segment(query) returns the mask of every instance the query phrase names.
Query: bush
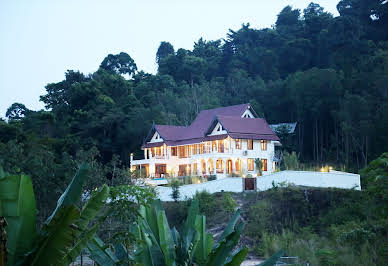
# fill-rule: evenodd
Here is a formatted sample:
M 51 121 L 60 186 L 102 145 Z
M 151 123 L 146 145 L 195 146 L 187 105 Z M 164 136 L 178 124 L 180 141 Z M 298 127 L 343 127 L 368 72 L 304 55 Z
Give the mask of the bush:
M 263 165 L 261 159 L 257 158 L 255 159 L 256 169 L 258 169 L 258 176 L 262 176 L 262 169 Z
M 208 180 L 209 181 L 216 180 L 217 179 L 216 175 L 209 175 Z
M 198 199 L 199 203 L 200 212 L 206 216 L 211 216 L 216 210 L 216 203 L 215 199 L 213 195 L 206 191 L 201 191 L 203 192 L 197 192 L 195 195 L 194 199 Z
M 287 170 L 298 170 L 300 169 L 300 165 L 298 157 L 296 153 L 294 152 L 291 153 L 285 152 L 283 156 L 283 161 L 284 169 Z
M 223 193 L 223 197 L 222 202 L 223 207 L 226 211 L 231 213 L 234 212 L 237 206 L 237 204 L 233 198 L 232 197 L 230 193 Z
M 179 199 L 180 195 L 179 187 L 181 184 L 181 182 L 179 180 L 175 179 L 173 180 L 172 180 L 170 184 L 171 184 L 172 191 L 171 196 L 176 203 Z

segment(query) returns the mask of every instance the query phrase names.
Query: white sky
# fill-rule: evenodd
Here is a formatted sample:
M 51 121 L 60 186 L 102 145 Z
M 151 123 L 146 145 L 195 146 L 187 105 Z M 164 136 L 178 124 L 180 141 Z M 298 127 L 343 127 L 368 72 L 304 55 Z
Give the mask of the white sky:
M 296 8 L 304 9 L 312 1 L 298 0 L 289 1 L 281 0 L 264 1 L 254 0 L 231 1 L 227 0 L 148 0 L 138 1 L 104 0 L 53 1 L 27 0 L 0 0 L 0 117 L 4 117 L 7 108 L 14 102 L 21 102 L 34 111 L 44 107 L 38 96 L 45 94 L 44 86 L 48 83 L 64 80 L 64 72 L 69 69 L 78 70 L 86 74 L 96 71 L 102 60 L 110 53 L 114 54 L 125 51 L 135 60 L 139 70 L 156 73 L 155 54 L 161 41 L 168 41 L 176 48 L 192 49 L 195 41 L 202 37 L 206 40 L 213 40 L 224 38 L 229 29 L 238 30 L 242 23 L 250 23 L 253 28 L 262 28 L 269 27 L 275 23 L 277 14 L 288 4 Z M 322 0 L 315 1 L 337 17 L 336 5 L 340 0 Z

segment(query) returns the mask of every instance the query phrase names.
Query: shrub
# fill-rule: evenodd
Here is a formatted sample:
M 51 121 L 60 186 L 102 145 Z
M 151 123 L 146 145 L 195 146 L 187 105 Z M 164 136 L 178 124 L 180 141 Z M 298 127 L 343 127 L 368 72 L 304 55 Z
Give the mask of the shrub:
M 223 193 L 223 197 L 222 202 L 223 207 L 226 211 L 231 213 L 234 212 L 237 206 L 237 204 L 233 198 L 232 197 L 230 193 Z
M 299 159 L 296 153 L 294 152 L 291 153 L 285 152 L 283 156 L 283 164 L 285 169 L 288 170 L 299 170 L 300 166 Z
M 211 216 L 216 210 L 216 203 L 215 199 L 213 195 L 206 191 L 201 191 L 203 192 L 197 192 L 195 195 L 194 199 L 197 199 L 199 203 L 200 212 L 205 215 L 207 216 Z
M 257 158 L 255 159 L 256 169 L 258 169 L 258 176 L 261 176 L 262 174 L 262 169 L 263 165 L 261 159 Z
M 216 180 L 216 178 L 217 180 L 216 175 L 209 175 L 208 180 L 209 181 Z
M 172 180 L 170 184 L 171 184 L 172 191 L 171 196 L 176 203 L 179 200 L 180 194 L 179 188 L 180 184 L 181 184 L 179 180 L 175 179 L 173 180 Z

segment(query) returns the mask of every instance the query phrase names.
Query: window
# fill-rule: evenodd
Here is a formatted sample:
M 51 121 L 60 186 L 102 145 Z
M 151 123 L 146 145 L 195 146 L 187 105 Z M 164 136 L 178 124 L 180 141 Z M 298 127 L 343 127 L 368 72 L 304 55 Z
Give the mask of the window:
M 200 145 L 200 152 L 201 154 L 205 153 L 205 144 L 203 143 L 201 144 Z
M 267 140 L 261 140 L 261 150 L 266 151 L 267 149 Z
M 224 151 L 224 140 L 219 140 L 218 143 L 218 151 L 219 153 L 223 153 Z
M 262 171 L 267 171 L 267 159 L 261 159 L 262 163 Z
M 248 161 L 248 171 L 254 171 L 254 160 L 251 158 L 249 158 Z
M 195 144 L 191 146 L 192 148 L 192 155 L 196 155 L 197 153 L 197 144 Z
M 177 147 L 179 148 L 179 158 L 187 158 L 187 147 L 185 146 L 181 146 Z
M 253 140 L 252 139 L 248 139 L 247 142 L 247 149 L 249 150 L 253 150 Z
M 216 162 L 216 169 L 217 173 L 222 173 L 224 172 L 223 165 L 223 161 L 220 159 L 219 158 Z
M 235 168 L 236 172 L 240 171 L 241 169 L 241 163 L 240 159 L 237 159 L 235 163 Z
M 212 143 L 212 151 L 215 152 L 216 150 L 217 142 L 215 141 L 210 142 Z
M 193 174 L 196 175 L 198 174 L 198 168 L 197 163 L 194 163 L 193 166 Z
M 236 149 L 241 149 L 241 139 L 235 139 L 235 145 Z
M 177 147 L 171 147 L 171 156 L 177 156 Z

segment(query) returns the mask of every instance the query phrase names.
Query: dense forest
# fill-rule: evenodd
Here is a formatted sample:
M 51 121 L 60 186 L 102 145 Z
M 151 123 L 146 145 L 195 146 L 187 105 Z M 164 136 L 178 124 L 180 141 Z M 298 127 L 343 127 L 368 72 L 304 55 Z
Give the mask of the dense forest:
M 63 81 L 46 85 L 46 94 L 39 99 L 46 105 L 46 110 L 35 111 L 27 109 L 22 103 L 13 103 L 6 112 L 6 119 L 0 120 L 0 163 L 6 171 L 30 173 L 33 177 L 34 185 L 45 195 L 59 192 L 81 161 L 90 161 L 99 167 L 98 175 L 103 179 L 107 177 L 111 180 L 118 175 L 118 171 L 129 165 L 129 153 L 134 152 L 136 157 L 142 157 L 140 147 L 152 123 L 180 125 L 188 125 L 202 109 L 249 102 L 260 115 L 270 123 L 297 122 L 298 126 L 293 141 L 284 140 L 284 149 L 297 152 L 302 162 L 319 165 L 329 163 L 343 167 L 350 171 L 357 171 L 388 149 L 388 3 L 382 0 L 341 0 L 337 7 L 340 15 L 335 17 L 317 4 L 311 3 L 303 11 L 287 6 L 279 13 L 273 28 L 255 29 L 246 23 L 237 31 L 230 30 L 223 39 L 207 41 L 202 38 L 195 42 L 192 50 L 176 49 L 170 42 L 162 42 L 156 52 L 157 74 L 151 74 L 138 70 L 135 62 L 127 53 L 109 54 L 94 73 L 84 74 L 76 70 L 68 70 Z

